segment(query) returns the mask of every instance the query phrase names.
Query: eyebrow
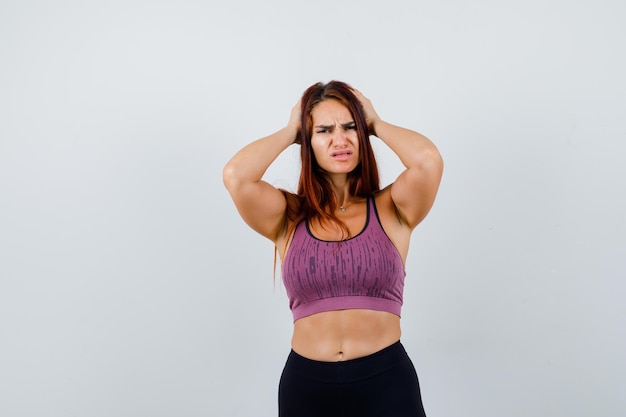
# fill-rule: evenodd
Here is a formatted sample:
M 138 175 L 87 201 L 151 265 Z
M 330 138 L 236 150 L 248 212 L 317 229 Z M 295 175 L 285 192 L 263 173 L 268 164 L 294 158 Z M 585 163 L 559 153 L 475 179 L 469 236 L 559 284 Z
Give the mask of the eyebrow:
M 335 127 L 334 123 L 333 125 L 316 125 L 315 128 L 328 129 L 334 128 Z M 341 127 L 345 128 L 355 124 L 355 122 L 353 121 L 348 121 L 350 122 L 340 123 Z

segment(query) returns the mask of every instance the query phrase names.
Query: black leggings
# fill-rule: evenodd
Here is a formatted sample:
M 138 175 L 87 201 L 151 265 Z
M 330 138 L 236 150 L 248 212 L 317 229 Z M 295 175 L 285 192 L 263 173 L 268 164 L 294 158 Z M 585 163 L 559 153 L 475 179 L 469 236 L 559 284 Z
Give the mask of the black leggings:
M 279 417 L 425 417 L 416 370 L 402 345 L 399 341 L 388 347 L 367 357 L 339 362 L 321 362 L 305 358 L 292 351 L 289 355 L 280 380 L 279 391 Z

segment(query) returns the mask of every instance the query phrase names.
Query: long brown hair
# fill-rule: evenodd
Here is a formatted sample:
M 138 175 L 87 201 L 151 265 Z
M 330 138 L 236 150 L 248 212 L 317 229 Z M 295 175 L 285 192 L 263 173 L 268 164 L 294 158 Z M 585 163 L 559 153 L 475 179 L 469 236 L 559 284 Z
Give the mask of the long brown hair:
M 287 201 L 286 222 L 290 222 L 290 226 L 287 232 L 287 236 L 291 236 L 296 225 L 303 219 L 316 220 L 328 220 L 339 225 L 344 234 L 344 238 L 349 238 L 348 227 L 334 215 L 338 203 L 327 174 L 319 165 L 312 150 L 311 141 L 313 131 L 312 112 L 313 108 L 322 101 L 332 99 L 336 100 L 348 108 L 355 122 L 358 140 L 360 160 L 356 168 L 348 174 L 349 191 L 352 196 L 365 198 L 380 190 L 378 167 L 369 138 L 370 133 L 362 106 L 352 89 L 348 84 L 338 81 L 331 81 L 325 84 L 320 82 L 313 85 L 304 92 L 301 101 L 301 124 L 298 141 L 300 142 L 301 170 L 297 193 L 295 194 L 282 190 Z

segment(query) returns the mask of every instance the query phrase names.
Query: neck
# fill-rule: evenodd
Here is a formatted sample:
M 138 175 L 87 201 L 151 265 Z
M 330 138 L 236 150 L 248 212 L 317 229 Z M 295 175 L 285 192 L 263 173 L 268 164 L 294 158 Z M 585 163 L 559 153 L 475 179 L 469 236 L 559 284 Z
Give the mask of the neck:
M 346 196 L 337 196 L 337 203 L 339 207 L 344 207 L 348 206 L 351 202 L 351 198 L 349 196 L 345 195 Z
M 338 207 L 341 212 L 345 212 L 347 208 L 353 204 L 353 199 L 351 196 L 345 195 L 341 199 L 338 195 L 337 201 Z
M 352 202 L 354 198 L 350 195 L 349 188 L 349 183 L 345 182 L 339 186 L 335 183 L 333 187 L 334 194 L 335 196 L 335 200 L 337 204 L 337 208 L 343 212 Z

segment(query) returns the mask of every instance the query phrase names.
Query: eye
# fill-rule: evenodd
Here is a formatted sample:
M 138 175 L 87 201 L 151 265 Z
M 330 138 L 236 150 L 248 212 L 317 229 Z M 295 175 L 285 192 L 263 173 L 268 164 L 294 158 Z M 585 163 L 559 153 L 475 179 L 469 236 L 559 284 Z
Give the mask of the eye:
M 328 133 L 329 130 L 327 129 L 319 129 L 315 131 L 317 132 L 315 133 L 319 134 Z

